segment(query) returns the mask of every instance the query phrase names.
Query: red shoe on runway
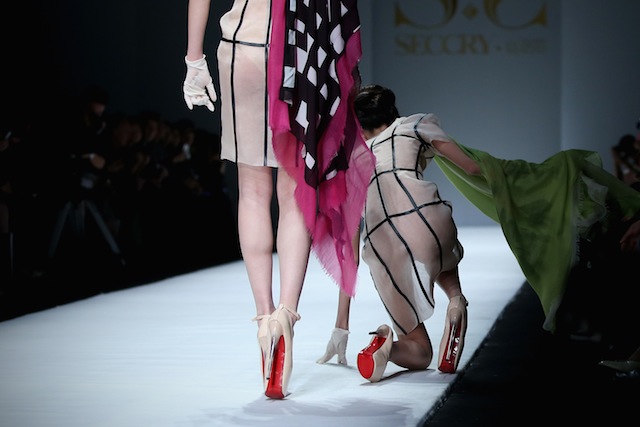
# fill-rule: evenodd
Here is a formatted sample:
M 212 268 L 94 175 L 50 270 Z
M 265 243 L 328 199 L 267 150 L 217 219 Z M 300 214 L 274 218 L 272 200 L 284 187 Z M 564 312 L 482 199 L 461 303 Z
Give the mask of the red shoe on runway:
M 369 333 L 374 336 L 367 347 L 360 351 L 357 357 L 357 363 L 358 369 L 362 376 L 371 382 L 378 382 L 382 377 L 389 359 L 393 341 L 393 330 L 387 325 L 383 324 L 374 332 Z
M 299 321 L 301 315 L 281 304 L 271 315 L 268 320 L 269 333 L 270 337 L 270 349 L 266 365 L 265 374 L 266 387 L 265 392 L 266 396 L 273 399 L 284 399 L 288 394 L 288 385 L 292 369 L 292 346 L 293 330 L 292 317 Z
M 448 373 L 455 373 L 462 353 L 467 325 L 467 312 L 466 308 L 468 303 L 464 296 L 460 295 L 451 299 L 448 306 L 443 336 L 440 345 L 439 354 L 440 358 L 438 368 L 441 372 Z

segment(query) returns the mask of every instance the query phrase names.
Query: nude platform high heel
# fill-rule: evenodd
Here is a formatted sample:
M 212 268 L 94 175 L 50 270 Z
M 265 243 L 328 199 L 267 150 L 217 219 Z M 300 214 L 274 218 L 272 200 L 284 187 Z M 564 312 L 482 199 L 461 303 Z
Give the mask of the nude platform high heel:
M 334 328 L 330 340 L 327 345 L 326 350 L 324 355 L 315 362 L 321 365 L 329 361 L 333 356 L 337 356 L 337 363 L 341 365 L 347 365 L 346 353 L 349 331 L 341 328 Z
M 357 364 L 359 372 L 363 377 L 371 382 L 378 382 L 382 377 L 389 359 L 393 342 L 393 332 L 389 325 L 383 324 L 375 331 L 370 333 L 373 337 L 367 347 L 360 351 L 357 357 Z
M 438 368 L 441 372 L 448 373 L 454 373 L 457 368 L 463 348 L 467 325 L 467 308 L 468 303 L 464 296 L 460 295 L 451 299 L 448 305 L 444 331 L 439 348 L 439 354 L 440 358 Z
M 267 367 L 265 371 L 266 386 L 265 391 L 266 396 L 273 399 L 284 399 L 288 394 L 288 385 L 292 369 L 292 346 L 293 330 L 292 317 L 299 321 L 301 315 L 281 304 L 270 316 L 268 322 L 268 329 L 270 337 L 270 348 L 268 354 Z
M 267 363 L 268 354 L 270 347 L 269 324 L 268 320 L 270 316 L 265 314 L 256 316 L 251 320 L 259 322 L 259 326 L 257 336 L 257 338 L 261 353 L 261 368 L 263 383 L 263 389 L 266 389 L 267 383 L 265 372 L 266 363 Z

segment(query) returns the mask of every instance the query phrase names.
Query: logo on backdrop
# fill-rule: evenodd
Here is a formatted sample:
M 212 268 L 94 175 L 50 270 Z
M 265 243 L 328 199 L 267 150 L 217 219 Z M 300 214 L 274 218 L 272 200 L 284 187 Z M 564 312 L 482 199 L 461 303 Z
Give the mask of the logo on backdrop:
M 548 42 L 546 36 L 548 25 L 547 2 L 540 0 L 469 0 L 462 2 L 455 0 L 396 0 L 394 7 L 395 52 L 401 55 L 484 55 L 497 54 L 516 55 L 537 54 L 546 53 Z

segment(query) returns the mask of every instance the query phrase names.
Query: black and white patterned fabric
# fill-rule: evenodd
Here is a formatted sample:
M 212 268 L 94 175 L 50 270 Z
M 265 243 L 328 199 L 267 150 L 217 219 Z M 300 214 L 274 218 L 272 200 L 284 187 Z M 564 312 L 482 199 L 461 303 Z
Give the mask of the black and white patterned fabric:
M 343 53 L 347 39 L 360 27 L 356 0 L 292 0 L 287 3 L 286 22 L 287 30 L 284 55 L 284 72 L 280 98 L 291 106 L 291 131 L 297 139 L 303 142 L 305 149 L 303 156 L 306 166 L 305 180 L 310 186 L 315 187 L 323 180 L 330 179 L 337 170 L 346 168 L 348 162 L 343 149 L 338 147 L 335 153 L 335 157 L 328 170 L 318 172 L 318 143 L 323 137 L 329 123 L 341 100 L 340 84 L 336 67 L 338 59 Z

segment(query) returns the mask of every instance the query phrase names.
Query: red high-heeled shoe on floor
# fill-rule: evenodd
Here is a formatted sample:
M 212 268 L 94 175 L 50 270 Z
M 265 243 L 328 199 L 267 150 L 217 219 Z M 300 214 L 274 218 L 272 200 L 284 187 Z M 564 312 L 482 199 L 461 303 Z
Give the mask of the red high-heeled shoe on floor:
M 463 350 L 465 337 L 467 326 L 467 308 L 468 303 L 464 296 L 460 295 L 451 299 L 448 305 L 444 331 L 439 350 L 439 354 L 440 358 L 438 368 L 441 372 L 448 373 L 455 373 Z
M 299 321 L 301 315 L 281 304 L 271 315 L 268 319 L 270 339 L 270 350 L 268 353 L 267 367 L 265 371 L 266 386 L 265 391 L 266 396 L 273 399 L 284 399 L 288 394 L 288 385 L 292 369 L 292 348 L 293 328 L 292 317 Z
M 360 351 L 357 357 L 357 364 L 359 372 L 363 377 L 371 382 L 378 382 L 382 377 L 389 359 L 393 341 L 393 330 L 387 325 L 383 324 L 374 332 L 369 333 L 374 336 L 367 347 Z

